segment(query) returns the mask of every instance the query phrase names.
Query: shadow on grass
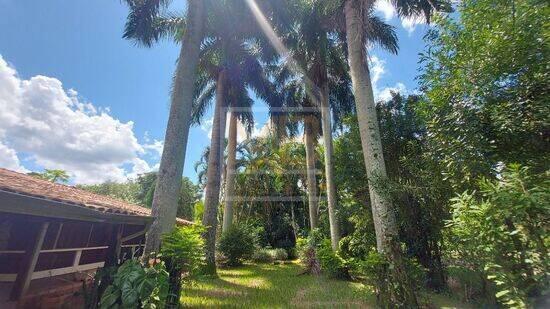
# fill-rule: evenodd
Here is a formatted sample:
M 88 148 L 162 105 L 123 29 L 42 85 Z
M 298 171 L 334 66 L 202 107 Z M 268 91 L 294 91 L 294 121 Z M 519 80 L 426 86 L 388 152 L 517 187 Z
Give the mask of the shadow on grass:
M 371 295 L 361 284 L 350 282 L 329 279 L 324 277 L 315 277 L 307 275 L 299 275 L 301 268 L 295 264 L 274 265 L 270 264 L 262 264 L 258 265 L 250 265 L 234 268 L 219 269 L 219 279 L 202 279 L 191 286 L 185 288 L 182 297 L 182 306 L 190 308 L 221 307 L 226 308 L 262 308 L 315 307 L 330 308 L 334 307 L 357 308 L 371 307 Z

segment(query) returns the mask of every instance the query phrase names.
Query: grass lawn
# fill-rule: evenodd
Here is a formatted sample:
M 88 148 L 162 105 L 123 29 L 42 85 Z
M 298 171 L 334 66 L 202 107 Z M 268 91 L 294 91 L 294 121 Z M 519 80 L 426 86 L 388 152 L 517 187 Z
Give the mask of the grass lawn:
M 181 300 L 184 307 L 191 308 L 219 307 L 232 308 L 286 308 L 291 307 L 308 308 L 375 308 L 375 297 L 369 288 L 360 283 L 334 280 L 322 276 L 298 275 L 301 270 L 300 265 L 294 264 L 274 265 L 269 264 L 255 265 L 246 265 L 242 267 L 218 270 L 219 278 L 203 278 L 184 289 Z M 464 306 L 456 306 L 456 303 L 442 296 L 438 296 L 433 298 L 428 296 L 435 303 L 435 308 L 467 308 Z

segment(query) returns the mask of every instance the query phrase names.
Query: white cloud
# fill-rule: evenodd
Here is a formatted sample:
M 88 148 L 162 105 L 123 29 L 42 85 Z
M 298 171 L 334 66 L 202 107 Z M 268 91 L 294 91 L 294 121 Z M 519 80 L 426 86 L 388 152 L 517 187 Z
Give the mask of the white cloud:
M 374 7 L 376 12 L 383 17 L 386 22 L 388 22 L 394 18 L 394 17 L 398 17 L 395 9 L 391 2 L 387 0 L 377 0 Z M 401 24 L 404 29 L 409 33 L 409 35 L 413 33 L 418 25 L 427 23 L 423 16 L 415 16 L 409 17 L 401 18 Z
M 164 145 L 164 141 L 157 140 L 153 140 L 151 141 L 147 139 L 146 138 L 146 143 L 141 146 L 146 150 L 149 150 L 153 152 L 156 155 L 160 157 L 162 154 L 163 149 Z
M 28 172 L 20 163 L 19 159 L 16 154 L 15 150 L 12 149 L 8 147 L 0 142 L 0 167 L 6 168 L 12 170 L 24 173 Z
M 106 181 L 124 181 L 129 174 L 123 166 L 131 167 L 131 173 L 148 170 L 148 164 L 138 157 L 153 149 L 157 151 L 162 148 L 157 140 L 151 145 L 142 146 L 138 141 L 133 131 L 133 122 L 122 122 L 108 114 L 108 109 L 97 108 L 92 104 L 83 100 L 74 89 L 64 90 L 59 79 L 39 75 L 26 80 L 21 79 L 14 68 L 10 67 L 0 54 L 0 140 L 2 147 L 3 158 L 0 165 L 9 168 L 21 167 L 17 155 L 23 153 L 38 166 L 50 169 L 62 169 L 67 171 L 76 183 L 94 183 Z
M 402 26 L 406 29 L 409 34 L 409 35 L 413 33 L 417 26 L 417 25 L 424 24 L 426 23 L 426 19 L 422 16 L 413 16 L 411 17 L 407 17 L 402 19 L 401 22 Z
M 394 87 L 387 87 L 378 92 L 376 98 L 377 101 L 382 100 L 382 101 L 386 101 L 390 100 L 392 96 L 391 95 L 392 92 L 404 94 L 407 92 L 406 86 L 402 83 L 398 82 Z
M 213 115 L 211 118 L 201 122 L 200 128 L 206 133 L 207 133 L 208 138 L 211 139 L 213 122 Z
M 260 127 L 256 126 L 253 128 L 252 137 L 266 137 L 271 133 L 272 129 L 272 122 L 268 119 L 264 125 Z
M 389 1 L 385 0 L 380 0 L 375 2 L 375 10 L 380 13 L 384 16 L 385 21 L 388 21 L 392 19 L 396 14 L 396 12 L 393 6 Z
M 385 67 L 386 62 L 375 55 L 371 55 L 369 61 L 369 68 L 370 70 L 374 96 L 376 101 L 382 100 L 385 101 L 389 100 L 391 97 L 391 92 L 407 93 L 406 87 L 403 83 L 399 82 L 392 87 L 386 87 L 380 90 L 380 81 L 383 76 L 387 71 Z
M 385 60 L 379 58 L 375 55 L 371 55 L 369 58 L 369 66 L 372 82 L 373 84 L 377 84 L 383 74 L 386 72 L 385 67 Z
M 212 117 L 202 122 L 203 123 L 199 126 L 207 135 L 209 139 L 211 139 L 213 122 L 213 115 Z M 246 129 L 240 121 L 238 121 L 237 124 L 237 142 L 239 143 L 247 139 L 248 137 L 248 133 L 247 135 Z M 226 120 L 226 124 L 225 137 L 228 137 L 229 135 L 230 117 L 230 113 L 228 112 Z M 254 134 L 256 128 L 252 129 L 255 130 L 251 133 Z

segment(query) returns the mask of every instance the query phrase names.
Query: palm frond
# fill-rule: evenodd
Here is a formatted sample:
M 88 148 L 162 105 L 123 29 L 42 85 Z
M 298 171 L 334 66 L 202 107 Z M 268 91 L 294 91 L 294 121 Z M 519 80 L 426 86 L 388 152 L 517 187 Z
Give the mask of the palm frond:
M 369 14 L 366 18 L 365 25 L 365 30 L 367 34 L 367 38 L 370 43 L 378 44 L 381 47 L 394 54 L 397 54 L 399 48 L 397 35 L 395 31 L 395 27 L 388 24 L 383 21 L 377 16 Z
M 162 13 L 161 10 L 166 9 L 171 1 L 167 0 L 125 0 L 130 9 L 124 29 L 123 38 L 133 40 L 136 44 L 150 47 L 154 43 L 164 38 L 171 37 L 176 38 L 178 33 L 181 34 L 185 26 L 185 18 L 168 13 Z

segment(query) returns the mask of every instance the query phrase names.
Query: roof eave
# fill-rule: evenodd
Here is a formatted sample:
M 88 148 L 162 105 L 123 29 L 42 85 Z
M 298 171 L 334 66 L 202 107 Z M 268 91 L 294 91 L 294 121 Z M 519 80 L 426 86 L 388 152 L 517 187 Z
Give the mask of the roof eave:
M 120 214 L 107 212 L 103 212 L 75 204 L 38 197 L 15 192 L 0 190 L 0 212 L 4 212 L 29 215 L 51 218 L 88 221 L 95 222 L 117 223 L 138 224 L 138 225 L 147 224 L 153 221 L 153 216 Z

